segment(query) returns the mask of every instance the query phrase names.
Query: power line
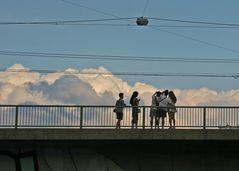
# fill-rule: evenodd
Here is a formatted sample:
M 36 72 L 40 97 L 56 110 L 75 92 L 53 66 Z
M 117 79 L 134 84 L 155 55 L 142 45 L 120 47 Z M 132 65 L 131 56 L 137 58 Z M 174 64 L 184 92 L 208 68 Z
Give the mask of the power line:
M 70 71 L 64 70 L 66 71 L 52 70 L 34 69 L 35 70 L 19 69 L 0 69 L 0 72 L 13 73 L 36 73 L 36 72 L 44 74 L 56 73 L 64 75 L 112 75 L 131 76 L 142 76 L 149 77 L 147 76 L 154 77 L 195 77 L 214 78 L 235 78 L 235 79 L 239 78 L 239 73 L 155 73 L 135 72 L 97 72 L 81 71 L 73 70 L 75 71 Z
M 82 5 L 78 3 L 67 0 L 60 0 L 63 2 L 77 7 L 84 8 L 97 13 L 112 17 L 117 18 L 121 18 L 121 17 L 110 13 L 106 12 L 93 8 L 83 5 Z M 130 19 L 134 19 L 136 18 L 131 18 L 127 19 L 127 20 L 131 22 Z
M 144 15 L 144 14 L 148 6 L 149 2 L 149 0 L 146 0 L 146 1 L 142 14 L 143 17 Z
M 119 17 L 115 15 L 110 15 L 115 18 L 111 18 L 95 19 L 73 20 L 68 20 L 48 21 L 39 21 L 19 22 L 0 22 L 0 25 L 78 25 L 76 24 L 81 25 L 92 22 L 98 22 L 111 21 L 128 20 L 137 19 L 137 17 Z M 207 26 L 199 25 L 195 26 L 189 25 L 185 26 L 185 25 L 180 26 L 180 25 L 173 26 L 168 25 L 163 27 L 180 27 L 203 28 L 238 28 L 239 26 L 239 24 L 227 23 L 206 22 L 197 21 L 177 20 L 172 19 L 156 18 L 148 17 L 148 19 L 170 21 L 188 23 L 194 24 L 215 25 L 213 26 Z M 152 26 L 161 27 L 160 25 L 150 25 Z M 125 26 L 128 26 L 130 24 L 125 24 Z M 106 25 L 107 25 L 107 23 L 103 23 Z M 136 25 L 131 25 L 134 26 L 138 26 Z
M 76 59 L 97 60 L 112 60 L 133 61 L 154 62 L 160 61 L 161 62 L 185 62 L 206 63 L 214 63 L 212 64 L 219 63 L 230 63 L 234 64 L 239 63 L 239 59 L 232 59 L 208 58 L 180 58 L 182 57 L 175 58 L 171 57 L 151 56 L 138 56 L 122 55 L 118 55 L 90 54 L 83 54 L 63 53 L 44 53 L 40 52 L 12 51 L 8 51 L 0 50 L 0 55 L 3 56 L 11 56 L 24 57 L 45 58 L 51 58 L 56 59 L 54 58 L 65 59 Z
M 199 21 L 188 20 L 174 19 L 167 18 L 155 17 L 149 17 L 149 19 L 156 20 L 166 21 L 171 22 L 190 23 L 191 24 L 200 24 L 213 25 L 226 26 L 230 26 L 239 27 L 239 24 L 235 23 L 229 23 L 215 22 Z M 82 5 L 78 3 L 67 0 L 61 0 L 62 2 L 75 6 L 87 9 L 101 14 L 113 17 L 120 18 L 120 17 L 113 14 L 102 11 Z M 149 2 L 149 0 L 146 0 L 142 14 L 143 17 L 144 15 L 144 14 L 148 6 Z
M 192 26 L 186 25 L 163 25 L 151 24 L 150 27 L 157 27 L 161 28 L 159 27 L 166 28 L 184 28 L 207 29 L 239 29 L 239 27 L 223 26 L 204 26 L 196 25 Z M 60 25 L 79 26 L 105 26 L 122 27 L 120 26 L 125 27 L 138 27 L 138 25 L 134 24 L 121 24 L 109 23 L 111 24 L 106 23 L 102 23 L 100 24 L 96 23 L 92 23 L 88 24 L 89 23 L 77 23 L 73 24 L 57 24 Z
M 22 22 L 0 22 L 0 25 L 53 25 L 70 24 L 82 23 L 97 22 L 110 21 L 125 20 L 134 19 L 137 17 L 128 17 L 126 18 L 111 18 L 97 19 L 93 19 L 77 20 L 69 20 L 53 21 L 38 21 Z
M 65 21 L 61 21 L 43 22 L 0 22 L 0 25 L 28 25 L 34 24 L 37 25 L 46 25 L 65 26 L 96 26 L 123 27 L 138 27 L 138 25 L 134 24 L 126 24 L 108 23 L 87 23 L 89 22 L 107 21 L 104 20 L 98 19 L 100 20 L 91 20 Z M 239 29 L 239 26 L 210 26 L 192 25 L 194 26 L 186 25 L 163 25 L 151 24 L 150 27 L 169 28 L 183 28 L 202 29 Z M 108 21 L 115 20 L 121 20 L 135 19 L 135 17 L 131 17 L 133 18 L 124 18 L 112 19 L 108 19 L 106 20 Z
M 82 8 L 84 8 L 97 13 L 112 17 L 119 18 L 120 18 L 120 17 L 113 14 L 109 13 L 96 9 L 83 5 L 82 5 L 78 3 L 67 0 L 61 0 L 62 2 L 75 6 Z
M 239 25 L 239 24 L 235 23 L 229 23 L 213 22 L 199 21 L 187 20 L 171 19 L 166 18 L 162 18 L 148 17 L 149 19 L 156 20 L 166 21 L 173 22 L 187 23 L 194 24 L 201 24 L 210 25 L 225 26 L 234 26 L 238 27 Z
M 150 27 L 161 27 L 176 28 L 189 28 L 204 29 L 238 29 L 239 27 L 233 26 L 234 27 L 230 26 L 207 26 L 195 25 L 191 26 L 187 25 L 150 25 Z
M 160 27 L 177 28 L 197 28 L 201 29 L 199 28 L 206 29 L 238 29 L 239 27 L 223 26 L 204 26 L 196 25 L 192 26 L 186 25 L 161 25 L 151 24 L 150 27 Z M 68 24 L 59 24 L 57 25 L 62 25 L 77 26 L 77 25 L 82 26 L 115 26 L 119 27 L 123 26 L 138 27 L 138 25 L 134 24 L 121 24 L 109 23 L 111 24 L 105 23 L 100 23 L 102 24 L 95 23 L 91 24 L 93 23 L 87 24 L 89 23 L 77 23 L 71 24 L 72 23 Z
M 213 43 L 212 43 L 205 41 L 201 40 L 188 36 L 181 34 L 166 30 L 158 28 L 156 28 L 150 27 L 152 28 L 156 30 L 157 30 L 168 33 L 175 36 L 184 38 L 188 40 L 189 40 L 203 44 L 207 44 L 206 45 L 214 47 L 228 51 L 239 54 L 239 51 L 234 49 L 229 48 Z

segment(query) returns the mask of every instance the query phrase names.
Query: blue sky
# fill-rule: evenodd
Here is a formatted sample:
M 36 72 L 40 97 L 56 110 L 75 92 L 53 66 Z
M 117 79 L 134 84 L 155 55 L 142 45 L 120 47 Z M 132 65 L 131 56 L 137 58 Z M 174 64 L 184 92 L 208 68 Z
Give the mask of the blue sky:
M 174 58 L 206 58 L 229 59 L 238 59 L 239 52 L 234 52 L 206 44 L 213 44 L 238 51 L 239 37 L 239 28 L 226 28 L 222 29 L 202 28 L 167 28 L 153 29 L 150 25 L 180 25 L 180 23 L 149 20 L 149 26 L 150 27 L 124 26 L 94 26 L 70 25 L 66 26 L 58 25 L 0 25 L 0 50 L 55 53 L 95 54 L 116 55 L 143 56 L 167 57 Z M 235 0 L 228 1 L 218 0 L 179 0 L 150 0 L 145 11 L 144 8 L 147 0 L 100 0 L 66 0 L 79 5 L 72 5 L 61 0 L 20 0 L 9 0 L 0 2 L 0 22 L 16 22 L 74 20 L 95 19 L 101 19 L 112 18 L 111 14 L 120 17 L 138 17 L 143 15 L 147 17 L 200 21 L 228 23 L 239 23 L 239 1 Z M 54 70 L 70 68 L 75 68 L 79 69 L 104 67 L 113 72 L 168 73 L 239 73 L 237 64 L 199 63 L 187 63 L 126 61 L 92 60 L 70 59 L 33 58 L 21 56 L 8 56 L 0 55 L 1 60 L 0 69 L 7 68 L 16 63 L 20 63 L 26 67 L 33 69 L 43 69 Z M 166 77 L 122 76 L 118 76 L 131 84 L 139 81 L 153 85 L 160 88 L 171 88 L 189 89 L 205 87 L 216 90 L 223 90 L 238 89 L 239 85 L 239 80 L 231 78 Z M 103 22 L 114 24 L 135 24 L 135 20 L 122 20 L 124 21 Z M 85 6 L 89 8 L 107 13 L 110 15 L 104 15 L 79 6 Z M 178 36 L 179 34 L 187 37 Z M 198 41 L 191 40 L 196 38 Z M 198 42 L 203 41 L 207 43 Z

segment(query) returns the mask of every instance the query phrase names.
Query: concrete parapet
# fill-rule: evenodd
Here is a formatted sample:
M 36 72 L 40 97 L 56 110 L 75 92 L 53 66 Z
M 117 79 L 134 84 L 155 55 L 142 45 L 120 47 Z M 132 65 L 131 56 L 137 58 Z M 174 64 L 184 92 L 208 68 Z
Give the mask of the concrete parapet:
M 0 134 L 0 140 L 225 140 L 223 141 L 230 140 L 239 140 L 239 130 L 188 130 L 184 129 L 168 130 L 133 129 L 114 129 L 116 130 L 108 129 L 32 129 L 1 129 Z

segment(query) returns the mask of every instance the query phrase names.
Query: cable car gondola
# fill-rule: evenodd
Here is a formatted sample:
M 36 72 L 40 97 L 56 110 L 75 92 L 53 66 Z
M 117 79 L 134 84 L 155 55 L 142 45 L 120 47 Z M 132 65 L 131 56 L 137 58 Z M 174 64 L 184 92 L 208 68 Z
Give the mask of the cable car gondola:
M 145 26 L 148 25 L 148 18 L 141 16 L 143 17 L 138 17 L 136 21 L 137 25 L 141 26 Z

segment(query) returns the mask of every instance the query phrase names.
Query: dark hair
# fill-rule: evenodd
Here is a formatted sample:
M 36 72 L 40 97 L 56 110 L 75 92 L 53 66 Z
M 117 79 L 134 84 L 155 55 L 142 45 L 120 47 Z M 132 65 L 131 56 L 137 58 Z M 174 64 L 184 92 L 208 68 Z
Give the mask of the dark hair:
M 119 93 L 119 97 L 122 98 L 123 98 L 124 93 L 123 95 L 123 93 Z
M 163 92 L 165 96 L 168 96 L 169 92 L 168 90 L 164 90 Z
M 158 97 L 162 94 L 160 91 L 157 91 L 156 94 L 157 98 Z
M 173 91 L 170 91 L 169 94 L 170 99 L 175 103 L 177 102 L 177 99 Z
M 134 91 L 130 99 L 130 104 L 133 105 L 133 101 L 135 97 L 136 98 L 138 96 L 138 92 L 136 91 Z

